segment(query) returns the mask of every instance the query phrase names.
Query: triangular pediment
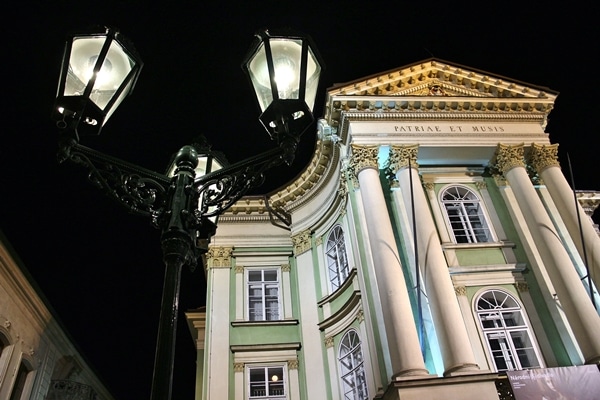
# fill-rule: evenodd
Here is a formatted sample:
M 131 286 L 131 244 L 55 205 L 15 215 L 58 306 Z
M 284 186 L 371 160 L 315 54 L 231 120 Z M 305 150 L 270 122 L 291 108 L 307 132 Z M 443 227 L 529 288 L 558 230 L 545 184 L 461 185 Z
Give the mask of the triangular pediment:
M 392 70 L 350 82 L 336 85 L 328 90 L 329 96 L 432 96 L 498 98 L 541 98 L 556 97 L 557 93 L 547 88 L 534 85 L 530 85 L 486 72 L 441 60 L 432 58 Z

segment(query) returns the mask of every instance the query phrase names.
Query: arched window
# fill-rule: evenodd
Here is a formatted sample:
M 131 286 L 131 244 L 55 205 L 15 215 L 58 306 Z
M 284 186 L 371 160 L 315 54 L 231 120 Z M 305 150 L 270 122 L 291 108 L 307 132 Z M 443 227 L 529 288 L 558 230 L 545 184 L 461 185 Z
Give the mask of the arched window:
M 456 243 L 471 243 L 488 242 L 492 240 L 491 233 L 480 203 L 480 200 L 476 194 L 465 186 L 450 186 L 443 191 L 441 196 L 443 205 L 455 239 Z
M 500 290 L 488 290 L 480 295 L 476 302 L 476 311 L 483 333 L 485 337 L 490 355 L 497 372 L 540 367 L 539 356 L 523 311 L 519 303 L 507 292 Z
M 339 358 L 341 378 L 343 395 L 343 399 L 362 400 L 368 399 L 368 394 L 364 364 L 360 338 L 358 334 L 355 330 L 350 330 L 342 337 L 339 349 Z
M 326 246 L 326 256 L 330 282 L 331 282 L 332 291 L 335 291 L 345 281 L 349 274 L 349 266 L 345 247 L 344 234 L 342 228 L 337 224 L 332 230 L 328 238 Z
M 25 393 L 28 382 L 32 376 L 32 368 L 23 360 L 22 360 L 18 369 L 17 374 L 12 390 L 10 397 L 10 400 L 20 400 L 26 398 Z

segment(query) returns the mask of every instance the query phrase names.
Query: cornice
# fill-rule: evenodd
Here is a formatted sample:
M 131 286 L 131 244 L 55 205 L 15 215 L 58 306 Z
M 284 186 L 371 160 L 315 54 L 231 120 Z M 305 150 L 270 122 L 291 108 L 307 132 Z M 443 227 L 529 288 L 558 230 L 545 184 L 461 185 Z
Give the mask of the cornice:
M 268 198 L 271 209 L 284 209 L 288 212 L 297 208 L 311 199 L 319 193 L 322 187 L 320 183 L 325 182 L 335 170 L 330 166 L 336 164 L 339 157 L 339 150 L 331 140 L 318 139 L 314 155 L 306 168 L 297 178 L 284 188 L 267 196 L 247 196 L 242 198 L 231 207 L 220 217 L 219 221 L 238 222 L 246 222 L 269 221 L 269 213 L 264 199 Z

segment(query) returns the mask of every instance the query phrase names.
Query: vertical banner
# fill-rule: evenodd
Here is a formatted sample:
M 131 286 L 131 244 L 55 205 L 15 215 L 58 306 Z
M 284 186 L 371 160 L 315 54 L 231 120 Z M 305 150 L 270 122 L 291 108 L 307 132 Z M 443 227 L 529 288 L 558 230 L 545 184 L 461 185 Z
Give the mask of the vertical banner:
M 585 365 L 579 366 L 511 371 L 507 371 L 507 375 L 516 400 L 600 400 L 600 371 L 597 365 Z

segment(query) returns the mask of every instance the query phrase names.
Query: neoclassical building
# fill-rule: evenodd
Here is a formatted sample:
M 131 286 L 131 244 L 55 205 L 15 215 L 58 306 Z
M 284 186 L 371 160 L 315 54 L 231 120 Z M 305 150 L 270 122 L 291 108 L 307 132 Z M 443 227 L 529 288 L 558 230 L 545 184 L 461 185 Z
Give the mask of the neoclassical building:
M 9 245 L 4 235 L 0 231 L 0 399 L 13 400 L 113 400 L 112 396 L 108 390 L 76 348 L 42 295 Z
M 197 399 L 284 399 L 291 400 L 384 399 L 419 399 L 474 400 L 502 398 L 508 371 L 596 364 L 600 362 L 600 317 L 593 303 L 600 304 L 596 288 L 600 283 L 600 238 L 590 216 L 600 200 L 598 192 L 573 193 L 559 166 L 556 144 L 551 144 L 545 128 L 558 93 L 547 88 L 518 82 L 441 60 L 430 59 L 328 89 L 324 117 L 318 121 L 318 140 L 312 161 L 294 182 L 267 197 L 246 197 L 221 217 L 207 257 L 206 272 L 208 286 L 206 308 L 186 313 L 198 350 Z

